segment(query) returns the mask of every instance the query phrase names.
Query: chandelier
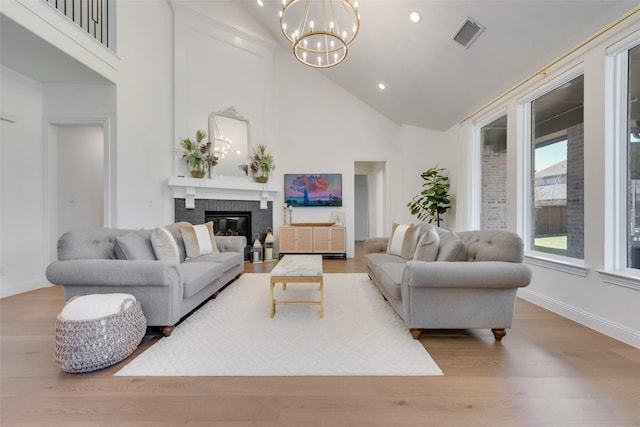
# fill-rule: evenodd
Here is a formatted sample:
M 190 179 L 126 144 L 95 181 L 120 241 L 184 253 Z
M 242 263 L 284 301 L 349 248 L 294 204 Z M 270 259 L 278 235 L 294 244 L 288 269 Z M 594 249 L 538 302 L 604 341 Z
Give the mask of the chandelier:
M 280 13 L 280 27 L 285 37 L 292 43 L 294 56 L 305 65 L 317 68 L 327 68 L 337 65 L 345 59 L 348 51 L 348 46 L 354 39 L 358 33 L 360 24 L 357 1 L 353 3 L 349 0 L 283 0 L 283 7 Z

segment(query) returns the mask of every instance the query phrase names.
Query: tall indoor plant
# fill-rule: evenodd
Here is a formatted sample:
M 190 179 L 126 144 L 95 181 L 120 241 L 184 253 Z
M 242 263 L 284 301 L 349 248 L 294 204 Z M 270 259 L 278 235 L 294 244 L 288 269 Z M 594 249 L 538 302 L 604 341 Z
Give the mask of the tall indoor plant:
M 407 204 L 412 215 L 416 215 L 422 222 L 426 220 L 431 224 L 434 220 L 439 227 L 443 216 L 451 206 L 448 192 L 450 185 L 448 177 L 443 174 L 446 170 L 445 168 L 438 168 L 437 166 L 427 170 L 420 175 L 425 181 L 422 185 L 423 189 L 419 194 L 413 197 L 412 201 Z

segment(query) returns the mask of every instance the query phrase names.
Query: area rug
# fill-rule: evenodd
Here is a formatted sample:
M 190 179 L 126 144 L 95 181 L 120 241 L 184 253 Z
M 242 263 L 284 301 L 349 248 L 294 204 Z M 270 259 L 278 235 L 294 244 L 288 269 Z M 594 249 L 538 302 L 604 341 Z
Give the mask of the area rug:
M 161 339 L 115 374 L 121 376 L 425 376 L 443 374 L 420 342 L 413 339 L 402 320 L 385 300 L 366 274 L 333 273 L 324 275 L 324 317 L 320 318 L 318 305 L 290 305 L 278 306 L 274 318 L 270 318 L 269 301 L 269 275 L 262 273 L 245 274 L 180 324 L 170 336 Z M 319 285 L 310 283 L 290 283 L 284 292 L 278 284 L 275 291 L 275 300 L 316 300 L 319 295 Z

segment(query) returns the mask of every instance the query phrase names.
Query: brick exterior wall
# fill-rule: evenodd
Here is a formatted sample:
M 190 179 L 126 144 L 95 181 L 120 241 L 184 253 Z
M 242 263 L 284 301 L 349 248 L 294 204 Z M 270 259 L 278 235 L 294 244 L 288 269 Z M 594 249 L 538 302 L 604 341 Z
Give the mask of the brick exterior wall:
M 507 216 L 506 207 L 506 199 L 507 195 L 506 186 L 506 176 L 507 154 L 506 149 L 495 151 L 494 147 L 490 145 L 484 145 L 482 156 L 482 185 L 481 229 L 506 229 Z
M 567 148 L 567 236 L 568 256 L 573 258 L 584 259 L 584 124 L 579 124 L 567 129 L 567 137 L 568 141 Z

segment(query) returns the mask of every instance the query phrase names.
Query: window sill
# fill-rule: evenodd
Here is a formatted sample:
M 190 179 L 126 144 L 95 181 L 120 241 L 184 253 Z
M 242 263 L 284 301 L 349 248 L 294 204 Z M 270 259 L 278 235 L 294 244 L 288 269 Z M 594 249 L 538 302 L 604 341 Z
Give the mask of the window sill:
M 551 255 L 533 251 L 526 254 L 524 258 L 526 263 L 575 275 L 585 278 L 589 270 L 584 264 L 583 260 L 561 257 L 555 257 Z
M 603 281 L 606 283 L 633 289 L 640 290 L 640 270 L 628 269 L 623 269 L 621 270 L 604 271 L 602 270 L 598 271 L 599 274 Z

